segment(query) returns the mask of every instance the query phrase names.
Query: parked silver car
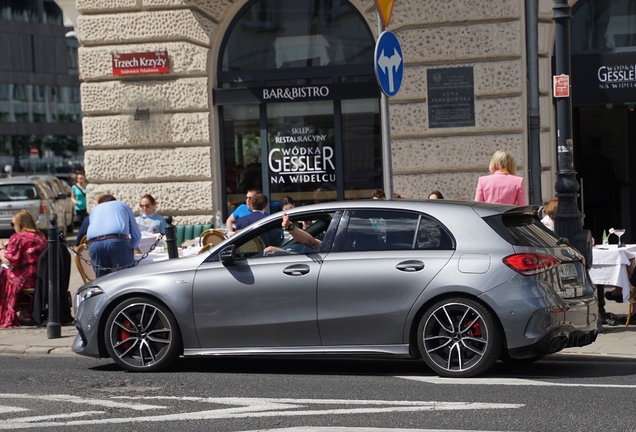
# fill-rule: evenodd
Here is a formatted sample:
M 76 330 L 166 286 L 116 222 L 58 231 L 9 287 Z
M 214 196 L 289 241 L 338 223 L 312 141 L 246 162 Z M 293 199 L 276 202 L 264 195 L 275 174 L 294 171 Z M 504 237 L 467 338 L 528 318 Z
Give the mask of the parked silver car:
M 17 210 L 25 209 L 29 211 L 34 218 L 39 229 L 46 231 L 50 225 L 50 217 L 55 212 L 54 205 L 54 196 L 49 186 L 42 179 L 20 176 L 15 177 L 0 179 L 0 233 L 4 236 L 11 235 L 14 231 L 11 225 L 13 215 Z
M 182 355 L 368 355 L 422 359 L 437 375 L 466 378 L 486 371 L 499 359 L 532 361 L 565 348 L 590 344 L 597 338 L 598 304 L 581 254 L 558 238 L 538 221 L 535 207 L 516 207 L 481 203 L 438 200 L 423 201 L 367 201 L 327 203 L 289 210 L 292 221 L 312 221 L 306 232 L 318 240 L 319 249 L 309 249 L 281 229 L 282 212 L 269 216 L 200 255 L 140 266 L 102 277 L 79 288 L 76 299 L 76 326 L 79 332 L 72 348 L 76 353 L 95 357 L 111 357 L 120 367 L 137 372 L 163 369 Z
M 70 186 L 64 181 L 53 175 L 39 175 L 34 177 L 40 178 L 45 181 L 52 191 L 54 197 L 53 201 L 58 227 L 63 230 L 65 227 L 67 232 L 72 232 L 74 228 L 75 210 L 75 205 L 72 200 L 72 191 Z

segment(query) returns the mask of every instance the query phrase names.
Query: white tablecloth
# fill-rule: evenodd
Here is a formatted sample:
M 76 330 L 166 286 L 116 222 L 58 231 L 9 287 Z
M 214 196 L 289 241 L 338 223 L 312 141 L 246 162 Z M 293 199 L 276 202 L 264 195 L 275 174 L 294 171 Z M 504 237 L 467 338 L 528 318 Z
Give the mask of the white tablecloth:
M 628 268 L 636 257 L 636 245 L 632 244 L 622 248 L 619 248 L 615 245 L 595 246 L 593 249 L 593 265 L 589 272 L 591 278 L 593 283 L 599 285 L 608 285 L 622 287 L 623 301 L 628 302 L 630 295 L 630 283 L 629 279 Z
M 148 253 L 148 256 L 140 261 L 137 265 L 144 265 L 162 261 L 170 259 L 168 253 L 164 251 L 162 247 L 158 247 L 155 251 Z M 179 256 L 180 258 L 193 256 L 198 254 L 201 248 L 199 247 L 188 247 L 190 248 L 183 249 L 179 248 Z M 139 254 L 135 254 L 135 260 L 138 260 L 143 256 Z
M 144 253 L 148 251 L 153 244 L 155 244 L 156 241 L 160 234 L 156 234 L 142 231 L 141 234 L 141 239 L 139 245 L 139 247 Z M 158 244 L 160 245 L 163 243 L 161 242 Z M 162 240 L 165 240 L 165 236 L 164 239 Z

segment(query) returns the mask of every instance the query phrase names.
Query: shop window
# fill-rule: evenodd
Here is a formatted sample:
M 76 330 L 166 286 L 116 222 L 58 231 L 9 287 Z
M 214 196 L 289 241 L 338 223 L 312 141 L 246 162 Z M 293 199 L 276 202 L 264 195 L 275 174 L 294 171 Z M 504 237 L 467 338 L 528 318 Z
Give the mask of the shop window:
M 588 0 L 579 2 L 573 9 L 574 14 L 571 25 L 572 35 L 572 53 L 594 50 L 611 50 L 625 48 L 636 47 L 636 2 L 632 0 Z

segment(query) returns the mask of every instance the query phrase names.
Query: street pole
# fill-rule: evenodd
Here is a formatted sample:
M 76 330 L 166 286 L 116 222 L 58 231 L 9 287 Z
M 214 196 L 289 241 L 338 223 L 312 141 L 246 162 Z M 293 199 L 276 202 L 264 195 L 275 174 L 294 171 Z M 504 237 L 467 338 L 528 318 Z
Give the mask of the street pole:
M 587 230 L 583 232 L 583 215 L 578 208 L 577 201 L 579 185 L 576 179 L 573 164 L 573 140 L 572 136 L 571 99 L 568 88 L 567 97 L 556 97 L 558 165 L 555 189 L 558 200 L 558 208 L 554 216 L 555 230 L 558 236 L 565 238 L 585 256 L 588 266 L 591 266 L 591 233 Z M 567 76 L 568 82 L 571 73 L 570 30 L 571 8 L 566 0 L 556 0 L 552 17 L 555 22 L 555 61 L 556 67 L 555 76 Z
M 542 205 L 541 180 L 541 175 L 542 169 L 540 155 L 540 125 L 538 59 L 538 0 L 526 0 L 526 22 L 527 34 L 526 38 L 528 71 L 528 118 L 529 132 L 528 142 L 529 166 L 529 188 L 530 204 L 537 205 Z
M 380 110 L 382 143 L 383 165 L 383 179 L 385 196 L 387 200 L 393 200 L 392 170 L 392 161 L 390 135 L 389 98 L 382 90 L 381 93 Z M 386 30 L 379 14 L 378 15 L 378 37 Z

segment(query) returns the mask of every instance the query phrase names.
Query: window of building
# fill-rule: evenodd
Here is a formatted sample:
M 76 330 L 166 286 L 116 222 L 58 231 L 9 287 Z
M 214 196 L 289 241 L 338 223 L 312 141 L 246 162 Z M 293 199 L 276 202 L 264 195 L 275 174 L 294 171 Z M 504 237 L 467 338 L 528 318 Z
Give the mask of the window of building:
M 572 43 L 572 53 L 595 50 L 611 50 L 636 47 L 636 2 L 632 0 L 589 0 L 578 2 L 573 9 L 573 18 L 571 23 Z
M 260 0 L 251 3 L 236 20 L 222 57 L 222 71 L 240 71 L 262 69 L 273 69 L 368 63 L 368 58 L 372 58 L 374 47 L 373 40 L 369 38 L 369 31 L 354 8 L 346 1 L 337 2 L 314 0 Z

